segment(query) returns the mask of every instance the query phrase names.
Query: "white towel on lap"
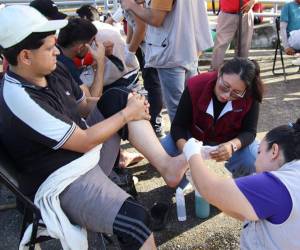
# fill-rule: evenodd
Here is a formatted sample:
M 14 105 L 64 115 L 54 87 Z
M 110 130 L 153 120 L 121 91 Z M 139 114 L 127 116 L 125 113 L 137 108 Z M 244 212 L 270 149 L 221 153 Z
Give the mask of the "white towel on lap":
M 39 188 L 35 196 L 34 203 L 40 209 L 43 222 L 46 226 L 46 231 L 44 228 L 38 232 L 38 235 L 48 235 L 54 238 L 59 239 L 64 250 L 88 250 L 87 233 L 85 229 L 77 225 L 72 224 L 64 213 L 60 205 L 59 195 L 63 192 L 64 189 L 78 178 L 86 173 L 97 165 L 100 159 L 100 152 L 102 145 L 102 143 L 75 160 L 57 170 L 46 179 Z M 27 227 L 18 250 L 29 249 L 25 245 L 29 242 L 32 230 L 32 224 Z

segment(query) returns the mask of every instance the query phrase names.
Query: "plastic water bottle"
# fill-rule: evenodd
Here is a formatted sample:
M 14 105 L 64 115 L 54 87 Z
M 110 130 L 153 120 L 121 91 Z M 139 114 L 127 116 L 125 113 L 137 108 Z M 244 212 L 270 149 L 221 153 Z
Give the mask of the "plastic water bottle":
M 210 204 L 201 196 L 197 190 L 195 190 L 195 208 L 196 216 L 203 219 L 208 217 L 210 213 Z
M 181 188 L 177 188 L 176 191 L 176 201 L 177 213 L 178 221 L 185 221 L 186 219 L 186 214 L 185 199 L 183 191 Z

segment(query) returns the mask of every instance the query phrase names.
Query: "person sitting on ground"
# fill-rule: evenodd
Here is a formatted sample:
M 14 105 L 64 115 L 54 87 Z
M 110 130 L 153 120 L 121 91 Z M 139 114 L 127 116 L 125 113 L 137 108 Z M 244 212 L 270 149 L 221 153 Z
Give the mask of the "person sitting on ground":
M 300 195 L 300 187 L 299 183 L 300 175 L 300 119 L 295 123 L 291 123 L 277 127 L 268 132 L 260 144 L 257 157 L 255 164 L 256 168 L 256 174 L 235 179 L 218 177 L 206 167 L 201 155 L 201 143 L 192 138 L 184 146 L 183 151 L 189 163 L 193 182 L 196 189 L 207 201 L 229 215 L 244 222 L 240 242 L 240 249 L 300 249 L 300 242 L 298 237 L 300 228 Z
M 189 79 L 187 86 L 181 98 L 174 120 L 171 125 L 171 133 L 161 140 L 162 145 L 170 155 L 175 155 L 181 152 L 185 143 L 190 137 L 194 137 L 206 145 L 213 146 L 217 146 L 216 150 L 211 151 L 209 157 L 217 161 L 227 161 L 225 165 L 228 170 L 236 177 L 242 175 L 247 175 L 255 171 L 254 165 L 258 144 L 255 140 L 259 111 L 259 104 L 262 100 L 263 90 L 259 66 L 256 62 L 243 58 L 234 58 L 225 63 L 218 71 L 204 73 Z
M 81 90 L 68 71 L 56 58 L 60 53 L 56 46 L 55 30 L 68 25 L 66 20 L 49 21 L 34 8 L 22 5 L 12 5 L 0 10 L 0 51 L 8 60 L 10 67 L 4 78 L 0 91 L 0 125 L 1 143 L 16 163 L 18 172 L 22 177 L 21 189 L 28 195 L 35 195 L 35 204 L 40 208 L 43 220 L 53 237 L 59 238 L 65 249 L 88 249 L 85 231 L 81 227 L 96 232 L 112 233 L 118 236 L 122 249 L 155 249 L 154 236 L 149 229 L 149 216 L 147 210 L 115 184 L 107 177 L 113 166 L 119 150 L 120 138 L 127 139 L 155 166 L 169 186 L 176 186 L 188 167 L 183 154 L 173 159 L 163 150 L 150 125 L 149 106 L 144 97 L 121 88 L 115 88 L 107 91 L 95 105 L 89 106 Z M 87 120 L 83 119 L 85 114 L 89 114 Z
M 281 11 L 280 24 L 280 29 L 281 37 L 284 49 L 286 54 L 289 55 L 295 55 L 296 51 L 300 51 L 300 0 L 295 0 L 293 1 L 285 4 L 282 9 Z M 291 62 L 295 65 L 299 65 L 300 67 L 300 58 L 299 57 Z

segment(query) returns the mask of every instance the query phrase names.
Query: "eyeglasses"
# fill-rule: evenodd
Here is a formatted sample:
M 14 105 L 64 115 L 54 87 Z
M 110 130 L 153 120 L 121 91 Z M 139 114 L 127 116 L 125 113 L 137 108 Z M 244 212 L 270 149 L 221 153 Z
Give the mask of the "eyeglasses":
M 246 88 L 243 92 L 240 91 L 232 90 L 231 86 L 225 82 L 222 76 L 219 76 L 218 81 L 221 84 L 219 85 L 222 91 L 226 93 L 230 93 L 230 97 L 234 99 L 243 98 L 247 90 Z

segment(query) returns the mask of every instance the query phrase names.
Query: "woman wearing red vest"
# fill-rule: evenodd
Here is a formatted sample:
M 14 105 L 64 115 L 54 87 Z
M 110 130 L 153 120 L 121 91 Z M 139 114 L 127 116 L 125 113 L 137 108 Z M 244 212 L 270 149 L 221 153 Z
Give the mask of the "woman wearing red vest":
M 164 138 L 162 141 L 163 146 L 170 155 L 174 155 L 182 151 L 184 145 L 189 138 L 193 137 L 203 142 L 204 145 L 217 146 L 213 148 L 208 148 L 209 152 L 208 157 L 218 161 L 227 161 L 225 165 L 230 172 L 235 176 L 247 175 L 255 171 L 254 165 L 258 144 L 255 140 L 259 110 L 259 104 L 262 100 L 263 90 L 263 86 L 260 77 L 260 70 L 257 63 L 248 59 L 242 58 L 234 58 L 223 65 L 218 72 L 209 72 L 190 78 L 178 106 L 177 112 L 171 127 L 171 134 Z

